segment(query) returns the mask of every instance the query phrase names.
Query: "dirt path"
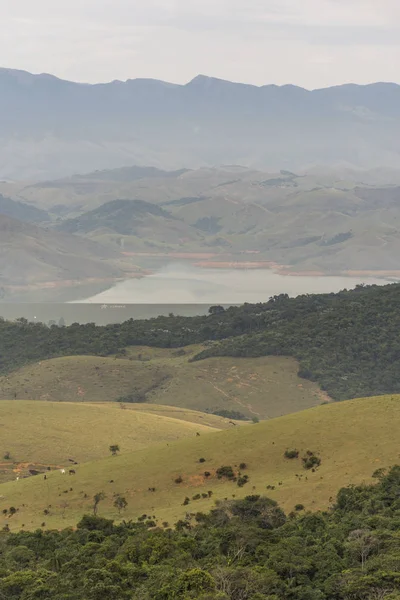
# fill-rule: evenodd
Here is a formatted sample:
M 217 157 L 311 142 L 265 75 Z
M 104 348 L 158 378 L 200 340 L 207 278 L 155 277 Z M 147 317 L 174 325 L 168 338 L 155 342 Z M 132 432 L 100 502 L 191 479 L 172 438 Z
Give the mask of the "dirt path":
M 207 380 L 207 381 L 211 386 L 225 397 L 230 400 L 234 401 L 237 404 L 242 408 L 249 410 L 249 412 L 255 416 L 259 417 L 261 415 L 260 414 L 253 410 L 251 404 L 246 404 L 240 401 L 237 397 L 233 396 L 230 395 L 211 382 L 212 381 Z

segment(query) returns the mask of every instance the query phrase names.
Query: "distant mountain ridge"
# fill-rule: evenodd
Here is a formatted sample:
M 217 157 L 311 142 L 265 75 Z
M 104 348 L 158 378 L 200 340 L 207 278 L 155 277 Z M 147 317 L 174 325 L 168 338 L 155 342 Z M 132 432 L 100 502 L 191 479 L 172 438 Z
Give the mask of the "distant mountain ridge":
M 140 79 L 97 84 L 84 84 L 65 81 L 46 74 L 38 75 L 7 69 L 0 69 L 0 177 L 19 179 L 41 179 L 65 176 L 77 172 L 133 165 L 152 165 L 160 169 L 176 169 L 238 163 L 257 168 L 295 170 L 317 164 L 368 167 L 383 165 L 400 168 L 400 86 L 393 83 L 377 83 L 363 86 L 352 84 L 310 91 L 291 85 L 280 86 L 273 85 L 257 86 L 235 83 L 201 75 L 184 85 L 171 84 L 156 80 Z

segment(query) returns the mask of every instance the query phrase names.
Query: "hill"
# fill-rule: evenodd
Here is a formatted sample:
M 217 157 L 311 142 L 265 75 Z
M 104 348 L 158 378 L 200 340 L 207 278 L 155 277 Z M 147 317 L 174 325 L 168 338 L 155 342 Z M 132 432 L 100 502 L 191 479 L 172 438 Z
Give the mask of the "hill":
M 299 366 L 295 360 L 283 357 L 274 357 L 251 359 L 214 358 L 200 362 L 188 362 L 202 347 L 187 347 L 182 353 L 167 349 L 163 351 L 142 347 L 128 349 L 126 358 L 84 356 L 57 358 L 30 365 L 0 378 L 0 399 L 21 399 L 78 402 L 110 402 L 122 398 L 125 405 L 132 408 L 143 402 L 195 410 L 210 413 L 223 411 L 228 415 L 233 411 L 248 419 L 255 417 L 262 419 L 271 418 L 317 405 L 330 399 L 315 384 L 300 379 L 297 374 Z
M 106 203 L 97 209 L 88 212 L 74 219 L 65 220 L 57 226 L 57 230 L 75 234 L 75 233 L 86 234 L 104 228 L 123 235 L 128 235 L 132 234 L 137 226 L 144 217 L 149 216 L 171 218 L 171 215 L 160 207 L 151 203 L 138 200 L 117 200 Z
M 99 282 L 104 286 L 106 282 L 111 283 L 124 275 L 123 269 L 129 270 L 129 260 L 124 261 L 118 253 L 112 249 L 82 238 L 65 233 L 61 233 L 29 223 L 25 223 L 0 214 L 0 284 L 3 299 L 17 296 L 19 292 L 40 291 L 44 288 L 70 287 Z M 130 265 L 131 270 L 134 271 L 134 266 Z
M 399 167 L 399 148 L 396 141 L 389 144 L 387 140 L 396 140 L 400 122 L 399 107 L 400 87 L 394 84 L 378 83 L 364 86 L 346 85 L 311 91 L 290 85 L 282 86 L 267 85 L 259 87 L 234 83 L 200 75 L 186 85 L 175 85 L 159 81 L 140 79 L 94 85 L 83 85 L 59 79 L 50 75 L 34 75 L 22 71 L 2 69 L 0 73 L 0 86 L 3 91 L 0 103 L 0 114 L 7 115 L 1 122 L 3 141 L 0 157 L 2 178 L 37 179 L 68 175 L 74 172 L 124 166 L 128 163 L 151 164 L 162 169 L 244 163 L 252 166 L 276 169 L 283 165 L 290 170 L 313 164 L 372 166 L 379 164 Z
M 88 404 L 22 401 L 1 401 L 0 406 L 1 446 L 0 453 L 0 482 L 29 475 L 29 469 L 47 473 L 48 466 L 52 470 L 64 467 L 76 468 L 72 463 L 80 463 L 103 458 L 109 455 L 109 446 L 116 443 L 126 452 L 133 452 L 146 447 L 173 441 L 192 436 L 230 427 L 228 420 L 215 416 L 209 416 L 194 412 L 156 406 L 146 409 L 146 405 L 124 410 L 117 404 Z M 10 458 L 5 459 L 6 452 L 10 454 Z
M 26 222 L 35 223 L 46 222 L 50 221 L 50 217 L 47 212 L 38 208 L 33 205 L 11 199 L 0 194 L 0 214 L 3 215 Z
M 67 327 L 51 327 L 38 323 L 0 321 L 0 374 L 8 374 L 23 366 L 49 358 L 85 355 L 107 356 L 128 353 L 127 348 L 134 346 L 148 346 L 166 349 L 182 349 L 187 345 L 205 344 L 207 348 L 190 358 L 179 352 L 183 360 L 199 361 L 217 356 L 243 358 L 291 356 L 300 362 L 299 374 L 301 378 L 318 383 L 331 397 L 338 400 L 373 395 L 400 393 L 399 342 L 397 331 L 400 326 L 399 283 L 385 286 L 358 286 L 353 290 L 344 290 L 336 294 L 308 294 L 294 298 L 283 295 L 275 296 L 265 303 L 227 308 L 213 306 L 208 315 L 192 317 L 170 316 L 143 320 L 129 320 L 123 323 L 105 326 L 73 324 Z
M 64 220 L 56 226 L 57 230 L 73 234 L 86 235 L 104 242 L 113 242 L 126 250 L 132 248 L 140 248 L 143 240 L 154 247 L 157 242 L 161 244 L 175 244 L 184 239 L 186 243 L 202 239 L 200 233 L 156 204 L 138 200 L 115 200 L 106 203 L 98 208 L 71 219 Z
M 273 262 L 285 273 L 310 271 L 334 274 L 345 274 L 354 271 L 392 271 L 393 277 L 399 274 L 395 257 L 400 251 L 398 195 L 400 175 L 388 172 L 384 188 L 379 177 L 368 171 L 346 171 L 293 173 L 285 170 L 271 173 L 240 167 L 223 166 L 217 169 L 204 168 L 190 171 L 160 173 L 153 177 L 146 169 L 132 167 L 134 174 L 142 173 L 142 178 L 128 178 L 129 168 L 125 169 L 126 179 L 122 178 L 119 169 L 77 176 L 30 185 L 0 183 L 0 191 L 16 199 L 21 198 L 50 212 L 57 228 L 90 236 L 136 254 L 135 259 L 141 266 L 150 260 L 142 254 L 149 254 L 154 264 L 164 265 L 174 259 L 174 254 L 205 266 L 251 261 L 260 266 Z M 141 198 L 136 201 L 115 201 L 115 198 Z M 194 253 L 205 253 L 204 258 L 189 256 Z
M 76 529 L 11 533 L 6 528 L 2 533 L 3 549 L 0 559 L 0 590 L 8 600 L 45 594 L 50 598 L 86 600 L 90 597 L 103 600 L 150 598 L 154 600 L 197 599 L 206 600 L 259 600 L 269 598 L 276 600 L 302 600 L 313 598 L 321 600 L 356 598 L 397 600 L 398 596 L 398 532 L 395 525 L 399 518 L 400 466 L 395 466 L 387 472 L 378 472 L 375 485 L 349 486 L 338 491 L 334 504 L 328 512 L 305 512 L 300 504 L 287 515 L 276 502 L 268 497 L 252 494 L 243 499 L 220 502 L 209 514 L 198 512 L 179 521 L 173 530 L 165 522 L 161 527 L 154 527 L 154 518 L 144 514 L 138 522 L 126 521 L 119 523 L 94 515 L 85 515 L 78 523 Z M 115 501 L 122 513 L 127 500 L 119 495 Z M 12 520 L 14 508 L 5 510 Z M 103 498 L 98 494 L 97 510 Z
M 397 434 L 400 423 L 400 408 L 399 397 L 380 397 L 327 405 L 257 424 L 199 436 L 166 445 L 146 448 L 133 453 L 123 452 L 118 456 L 78 465 L 75 477 L 67 477 L 58 472 L 50 473 L 46 482 L 39 476 L 0 485 L 1 506 L 18 508 L 18 512 L 11 518 L 4 519 L 14 531 L 24 524 L 27 529 L 36 529 L 43 521 L 43 510 L 48 509 L 46 527 L 55 528 L 75 524 L 85 512 L 91 512 L 92 497 L 102 490 L 107 496 L 99 506 L 99 514 L 104 517 L 119 518 L 112 501 L 116 494 L 121 494 L 129 502 L 123 518 L 136 519 L 143 514 L 155 515 L 158 523 L 165 521 L 174 523 L 188 512 L 208 511 L 216 500 L 242 498 L 250 494 L 267 494 L 289 511 L 299 502 L 309 510 L 324 509 L 329 506 L 340 486 L 372 481 L 371 476 L 374 471 L 395 464 L 398 458 Z M 217 479 L 216 470 L 223 466 L 231 466 L 237 474 L 240 463 L 246 463 L 241 472 L 250 479 L 241 487 L 225 478 Z M 304 469 L 302 458 L 308 458 L 307 451 L 322 461 L 315 471 Z M 298 458 L 287 459 L 284 452 L 295 448 L 299 453 Z M 189 498 L 188 505 L 183 505 L 185 497 Z M 209 477 L 204 476 L 205 471 L 210 473 Z M 207 491 L 213 491 L 210 499 Z M 199 463 L 201 457 L 205 462 Z

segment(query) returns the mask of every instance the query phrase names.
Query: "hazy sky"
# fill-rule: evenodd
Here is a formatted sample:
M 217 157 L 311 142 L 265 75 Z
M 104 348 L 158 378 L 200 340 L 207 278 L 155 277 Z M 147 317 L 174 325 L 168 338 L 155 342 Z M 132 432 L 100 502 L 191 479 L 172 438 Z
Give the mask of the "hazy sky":
M 34 72 L 49 72 L 68 79 L 91 82 L 140 77 L 150 77 L 184 84 L 199 73 L 233 80 L 258 84 L 273 83 L 292 83 L 312 88 L 352 81 L 363 83 L 373 81 L 400 81 L 400 0 L 0 0 L 1 9 L 0 30 L 0 66 L 24 69 Z

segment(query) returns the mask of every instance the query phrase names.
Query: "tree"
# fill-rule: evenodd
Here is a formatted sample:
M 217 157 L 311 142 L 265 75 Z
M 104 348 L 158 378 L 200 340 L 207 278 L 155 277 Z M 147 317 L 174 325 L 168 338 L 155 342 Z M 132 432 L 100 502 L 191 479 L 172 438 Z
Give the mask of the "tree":
M 105 499 L 105 495 L 104 492 L 100 492 L 96 494 L 95 495 L 93 498 L 94 503 L 93 504 L 93 513 L 96 517 L 98 510 L 98 506 L 101 501 Z
M 220 305 L 215 305 L 217 306 L 211 306 L 208 311 L 210 315 L 214 315 L 224 313 L 225 311 L 224 307 Z
M 347 547 L 350 552 L 361 564 L 361 569 L 364 570 L 365 564 L 368 558 L 377 548 L 378 544 L 378 540 L 375 534 L 368 530 L 358 529 L 349 533 Z
M 110 444 L 109 449 L 113 456 L 116 456 L 119 451 L 120 453 L 120 449 L 119 445 L 115 444 L 116 445 L 111 445 Z
M 113 504 L 113 505 L 118 511 L 120 515 L 121 513 L 121 511 L 126 509 L 128 504 L 127 500 L 124 497 L 118 496 L 115 500 Z

